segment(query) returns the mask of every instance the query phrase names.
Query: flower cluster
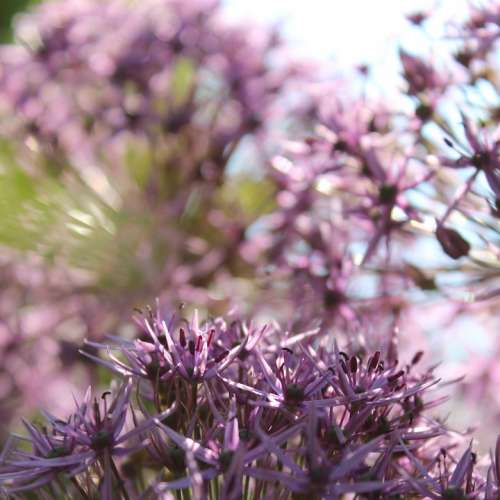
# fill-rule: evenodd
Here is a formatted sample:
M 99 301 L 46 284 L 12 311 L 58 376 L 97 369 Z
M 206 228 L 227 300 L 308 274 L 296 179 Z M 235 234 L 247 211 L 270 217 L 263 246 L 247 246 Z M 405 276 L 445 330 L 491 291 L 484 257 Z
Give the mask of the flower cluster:
M 14 44 L 0 46 L 0 153 L 0 378 L 1 420 L 11 420 L 17 396 L 22 412 L 36 407 L 43 396 L 65 393 L 61 379 L 87 378 L 97 385 L 111 374 L 121 379 L 99 397 L 88 391 L 72 413 L 62 419 L 44 412 L 45 423 L 24 423 L 28 435 L 9 438 L 0 457 L 0 494 L 63 498 L 353 498 L 499 499 L 500 491 L 500 440 L 488 460 L 479 453 L 493 447 L 487 424 L 477 431 L 482 448 L 444 423 L 435 410 L 444 400 L 440 376 L 449 376 L 433 357 L 458 358 L 469 377 L 457 384 L 460 398 L 489 403 L 495 426 L 499 423 L 498 371 L 498 320 L 500 241 L 500 140 L 498 88 L 499 10 L 494 1 L 472 8 L 468 20 L 447 25 L 447 49 L 417 54 L 403 44 L 399 52 L 401 86 L 390 100 L 370 81 L 370 68 L 363 66 L 348 80 L 328 81 L 292 58 L 275 30 L 227 22 L 217 0 L 48 0 L 17 20 Z M 211 319 L 162 314 L 180 303 L 205 310 Z M 432 13 L 415 13 L 407 17 L 416 36 L 426 36 Z M 473 330 L 477 335 L 469 357 L 457 349 L 456 337 Z M 126 320 L 132 308 L 140 312 L 131 326 Z M 142 306 L 159 297 L 155 312 Z
M 187 163 L 201 162 L 196 172 L 189 172 L 187 165 L 182 165 L 183 175 L 207 177 L 220 175 L 221 159 L 227 155 L 226 146 L 237 142 L 243 136 L 264 127 L 273 98 L 290 74 L 291 66 L 271 69 L 270 58 L 280 43 L 277 34 L 266 30 L 228 26 L 221 18 L 218 2 L 211 0 L 182 1 L 176 0 L 149 0 L 132 6 L 121 0 L 106 2 L 72 0 L 68 2 L 49 2 L 41 6 L 35 14 L 25 16 L 18 26 L 17 35 L 24 45 L 3 47 L 0 88 L 0 99 L 10 117 L 7 126 L 18 133 L 34 138 L 40 147 L 59 159 L 69 156 L 72 162 L 83 156 L 94 161 L 119 137 L 138 136 L 156 148 L 184 149 L 193 155 Z M 165 167 L 178 168 L 187 161 L 165 158 Z M 190 142 L 188 148 L 179 141 Z
M 61 266 L 84 271 L 86 279 L 74 279 L 73 288 L 92 286 L 111 291 L 107 299 L 114 302 L 116 290 L 137 287 L 137 276 L 142 277 L 144 301 L 153 300 L 169 287 L 176 290 L 175 297 L 187 302 L 210 303 L 206 289 L 229 275 L 247 272 L 238 250 L 246 228 L 261 213 L 259 208 L 243 206 L 234 190 L 240 187 L 227 171 L 241 153 L 257 157 L 243 171 L 261 166 L 268 153 L 270 128 L 281 111 L 280 104 L 286 90 L 302 72 L 300 65 L 290 60 L 276 31 L 254 26 L 231 24 L 224 19 L 218 2 L 211 0 L 149 0 L 141 3 L 116 0 L 109 2 L 72 0 L 68 2 L 46 2 L 19 20 L 15 34 L 22 43 L 0 47 L 0 117 L 2 134 L 10 138 L 24 171 L 36 171 L 35 176 L 49 175 L 59 188 L 50 196 L 60 225 L 71 229 L 66 234 L 42 232 L 29 235 L 37 241 L 37 250 L 49 256 L 54 252 L 61 256 Z M 22 228 L 28 218 L 35 227 L 42 225 L 47 209 L 44 191 L 34 185 L 38 203 L 13 217 Z M 248 173 L 246 185 L 261 187 Z M 128 310 L 137 305 L 137 298 L 129 298 Z M 92 250 L 81 247 L 90 239 Z M 127 232 L 126 242 L 116 243 Z
M 419 307 L 421 296 L 431 303 L 440 298 L 452 305 L 457 317 L 474 316 L 482 308 L 470 303 L 493 300 L 499 295 L 498 268 L 498 203 L 500 167 L 500 129 L 498 125 L 498 99 L 489 95 L 497 83 L 494 74 L 484 74 L 480 80 L 464 78 L 464 67 L 457 60 L 412 54 L 404 49 L 400 50 L 402 89 L 397 101 L 389 102 L 370 93 L 360 96 L 342 82 L 316 86 L 311 93 L 302 121 L 312 125 L 306 133 L 285 143 L 280 154 L 274 157 L 269 173 L 278 189 L 275 209 L 263 217 L 259 228 L 245 244 L 245 255 L 251 260 L 261 258 L 268 267 L 275 293 L 285 292 L 301 318 L 339 326 L 341 331 L 359 324 L 365 329 L 390 318 L 396 323 Z M 498 53 L 498 26 L 495 22 L 497 9 L 494 5 L 474 13 L 472 18 L 482 19 L 472 26 L 472 20 L 463 26 L 456 44 L 473 44 L 478 37 L 489 38 L 481 58 Z M 422 16 L 414 29 L 424 31 L 427 16 Z M 495 57 L 489 57 L 489 68 L 496 68 Z M 461 273 L 464 281 L 454 280 L 453 273 Z M 284 279 L 290 283 L 288 287 L 281 286 Z
M 226 284 L 235 275 L 250 275 L 250 269 L 237 250 L 247 228 L 261 212 L 259 199 L 243 204 L 238 193 L 246 188 L 270 192 L 270 188 L 246 174 L 242 181 L 227 172 L 237 156 L 250 155 L 246 171 L 263 164 L 275 115 L 279 115 L 281 97 L 301 70 L 288 56 L 277 32 L 263 27 L 231 23 L 225 20 L 218 1 L 209 0 L 85 1 L 46 1 L 19 18 L 14 31 L 18 43 L 0 46 L 0 125 L 2 138 L 9 138 L 8 147 L 0 144 L 1 218 L 2 267 L 10 292 L 2 298 L 1 319 L 9 338 L 0 347 L 1 367 L 14 366 L 1 380 L 6 392 L 18 392 L 24 405 L 32 410 L 46 392 L 28 388 L 31 372 L 20 366 L 37 364 L 40 381 L 61 377 L 66 367 L 79 361 L 77 353 L 84 336 L 99 337 L 106 328 L 123 326 L 122 314 L 159 296 L 167 302 L 184 301 L 212 307 L 229 302 Z M 37 322 L 28 317 L 40 309 L 45 320 Z M 12 415 L 1 405 L 7 421 Z M 44 258 L 27 258 L 26 252 Z M 24 279 L 33 272 L 37 278 Z
M 342 352 L 330 335 L 316 330 L 315 335 L 289 335 L 285 341 L 278 327 L 266 329 L 241 321 L 228 323 L 223 317 L 200 322 L 196 311 L 189 321 L 176 316 L 162 317 L 159 310 L 141 319 L 143 333 L 129 342 L 112 337 L 110 344 L 90 344 L 108 354 L 108 359 L 94 358 L 124 378 L 112 391 L 92 400 L 90 388 L 72 415 L 62 420 L 44 412 L 46 423 L 38 425 L 25 422 L 28 437 L 14 435 L 1 455 L 0 484 L 6 494 L 29 491 L 69 498 L 76 494 L 86 498 L 139 498 L 176 491 L 189 491 L 197 498 L 293 498 L 309 495 L 315 498 L 340 498 L 349 493 L 368 498 L 428 497 L 433 498 L 494 498 L 498 489 L 498 444 L 489 469 L 482 476 L 476 455 L 441 422 L 433 418 L 429 410 L 444 401 L 435 389 L 440 385 L 431 368 L 421 368 L 423 353 L 419 352 L 407 363 L 401 363 L 379 350 L 370 355 Z M 457 445 L 465 450 L 457 456 Z

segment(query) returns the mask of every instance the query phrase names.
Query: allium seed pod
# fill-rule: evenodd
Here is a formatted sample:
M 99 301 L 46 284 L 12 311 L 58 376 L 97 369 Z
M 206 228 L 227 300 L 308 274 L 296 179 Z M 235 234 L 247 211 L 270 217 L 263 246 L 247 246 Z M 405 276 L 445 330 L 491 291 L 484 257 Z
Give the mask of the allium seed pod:
M 445 226 L 439 226 L 436 230 L 436 236 L 444 252 L 453 259 L 458 259 L 469 254 L 470 249 L 470 245 L 456 230 L 444 227 Z

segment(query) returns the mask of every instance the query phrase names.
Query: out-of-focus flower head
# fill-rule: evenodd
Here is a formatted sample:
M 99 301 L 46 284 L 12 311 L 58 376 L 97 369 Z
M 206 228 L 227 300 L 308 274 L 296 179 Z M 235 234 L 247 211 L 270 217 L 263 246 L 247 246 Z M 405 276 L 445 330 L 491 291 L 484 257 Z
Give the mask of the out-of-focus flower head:
M 457 151 L 460 157 L 454 160 L 447 158 L 442 159 L 442 164 L 448 166 L 456 168 L 467 167 L 473 167 L 478 171 L 483 172 L 490 188 L 497 199 L 500 198 L 500 126 L 492 131 L 489 138 L 487 131 L 480 131 L 473 121 L 463 114 L 462 116 L 465 135 L 468 145 L 463 148 L 456 148 L 451 140 L 446 139 L 448 145 Z
M 457 61 L 471 72 L 473 82 L 477 76 L 486 76 L 495 78 L 495 76 L 490 74 L 485 63 L 489 63 L 488 59 L 496 57 L 500 35 L 500 8 L 496 2 L 492 1 L 481 5 L 471 6 L 471 10 L 467 21 L 461 25 L 454 27 L 453 36 L 462 42 L 462 46 L 457 52 L 455 56 Z
M 274 115 L 281 113 L 281 93 L 301 71 L 288 55 L 275 29 L 227 22 L 218 1 L 207 0 L 87 1 L 47 1 L 21 16 L 16 28 L 16 43 L 0 47 L 0 126 L 10 142 L 4 148 L 12 154 L 6 159 L 2 142 L 2 183 L 13 198 L 3 196 L 1 239 L 13 248 L 12 267 L 18 251 L 43 255 L 46 277 L 44 302 L 58 319 L 32 337 L 35 350 L 45 338 L 45 330 L 58 339 L 71 329 L 71 341 L 48 340 L 53 356 L 47 368 L 71 367 L 83 335 L 96 339 L 95 334 L 122 324 L 130 309 L 159 295 L 170 305 L 175 291 L 176 299 L 210 307 L 222 307 L 231 301 L 232 275 L 252 276 L 249 267 L 240 259 L 239 250 L 246 226 L 262 211 L 252 192 L 271 191 L 266 182 L 227 173 L 242 149 L 250 152 L 262 166 Z M 28 397 L 26 385 L 16 381 L 25 400 L 37 405 L 41 390 Z M 27 360 L 19 349 L 8 356 L 19 365 Z M 29 377 L 27 370 L 17 370 L 16 378 Z M 59 328 L 63 322 L 74 322 L 75 327 Z M 52 286 L 53 275 L 65 277 Z M 8 309 L 23 314 L 21 306 Z M 23 348 L 32 349 L 23 336 Z M 29 286 L 26 293 L 32 306 Z
M 400 59 L 403 66 L 404 77 L 408 85 L 407 91 L 409 95 L 417 96 L 421 94 L 432 92 L 441 92 L 446 88 L 447 84 L 445 78 L 441 76 L 435 68 L 421 58 L 411 54 L 402 49 L 400 51 Z
M 177 143 L 173 135 L 181 132 L 189 138 L 191 134 L 210 133 L 191 154 L 213 154 L 214 165 L 205 164 L 206 173 L 217 166 L 217 155 L 223 155 L 224 146 L 239 138 L 242 133 L 253 132 L 264 125 L 268 110 L 277 92 L 292 69 L 284 67 L 271 70 L 268 54 L 280 44 L 274 32 L 261 29 L 232 27 L 223 21 L 217 1 L 150 0 L 133 4 L 120 0 L 105 2 L 72 0 L 68 2 L 51 1 L 40 6 L 34 13 L 24 16 L 18 27 L 17 36 L 24 46 L 3 47 L 0 100 L 7 111 L 15 111 L 15 121 L 10 120 L 9 127 L 36 139 L 40 148 L 54 154 L 69 155 L 70 162 L 80 159 L 95 161 L 117 136 L 132 134 L 150 141 L 169 138 L 171 143 Z

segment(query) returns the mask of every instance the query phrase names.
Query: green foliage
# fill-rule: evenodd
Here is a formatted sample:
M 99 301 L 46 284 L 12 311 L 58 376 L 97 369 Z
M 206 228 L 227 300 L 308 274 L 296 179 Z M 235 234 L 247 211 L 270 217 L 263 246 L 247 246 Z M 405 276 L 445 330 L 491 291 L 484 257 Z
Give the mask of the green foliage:
M 144 188 L 151 174 L 151 166 L 153 162 L 153 154 L 149 144 L 145 141 L 131 140 L 127 142 L 126 151 L 124 157 L 124 164 L 129 174 L 140 188 Z
M 196 70 L 194 63 L 189 58 L 180 58 L 176 65 L 175 65 L 171 82 L 171 91 L 170 98 L 172 99 L 172 103 L 176 106 L 181 106 L 188 100 L 194 85 L 194 81 Z
M 5 42 L 12 40 L 12 21 L 15 15 L 31 6 L 39 2 L 39 0 L 2 0 L 0 3 L 0 41 Z
M 275 206 L 275 187 L 269 179 L 251 176 L 249 173 L 244 172 L 230 177 L 218 193 L 218 204 L 233 214 L 238 213 L 240 217 L 248 223 L 252 222 L 260 216 L 273 210 Z
M 33 253 L 44 256 L 48 261 L 89 272 L 90 282 L 101 288 L 139 287 L 143 270 L 139 269 L 136 257 L 138 247 L 151 231 L 153 221 L 143 206 L 135 214 L 115 208 L 105 201 L 104 197 L 75 174 L 67 186 L 64 182 L 68 180 L 41 173 L 37 175 L 29 173 L 17 162 L 13 150 L 6 142 L 0 146 L 0 245 L 6 249 L 23 253 Z

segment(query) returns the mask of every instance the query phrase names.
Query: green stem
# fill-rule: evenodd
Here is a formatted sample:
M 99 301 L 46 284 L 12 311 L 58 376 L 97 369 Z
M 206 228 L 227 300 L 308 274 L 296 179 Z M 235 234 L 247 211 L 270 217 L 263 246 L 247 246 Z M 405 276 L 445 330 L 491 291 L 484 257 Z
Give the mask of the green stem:
M 191 416 L 195 416 L 197 409 L 197 402 L 198 386 L 198 382 L 197 384 L 196 382 L 192 384 L 191 393 Z M 196 425 L 195 427 L 194 425 L 193 430 L 192 438 L 196 440 Z
M 198 388 L 198 383 L 194 382 L 192 385 L 191 395 L 192 403 L 192 412 L 193 414 L 196 409 L 197 394 Z
M 89 498 L 87 494 L 82 487 L 78 482 L 78 480 L 74 477 L 73 476 L 70 480 L 80 494 L 84 499 L 88 499 Z
M 183 489 L 182 490 L 182 495 L 184 500 L 191 500 L 191 492 L 189 488 L 185 488 Z
M 215 498 L 218 499 L 219 499 L 219 484 L 218 477 L 217 475 L 214 479 L 215 494 Z
M 455 195 L 454 199 L 447 209 L 445 213 L 441 218 L 439 222 L 443 224 L 455 209 L 471 188 L 473 183 L 481 170 L 477 169 L 469 178 L 459 189 Z
M 130 498 L 126 490 L 124 485 L 124 481 L 122 480 L 110 452 L 108 450 L 107 453 L 109 460 L 110 465 L 119 487 L 122 492 L 125 499 L 126 500 L 130 500 Z
M 243 496 L 244 500 L 248 500 L 249 496 L 250 477 L 247 474 L 244 479 L 244 489 Z

